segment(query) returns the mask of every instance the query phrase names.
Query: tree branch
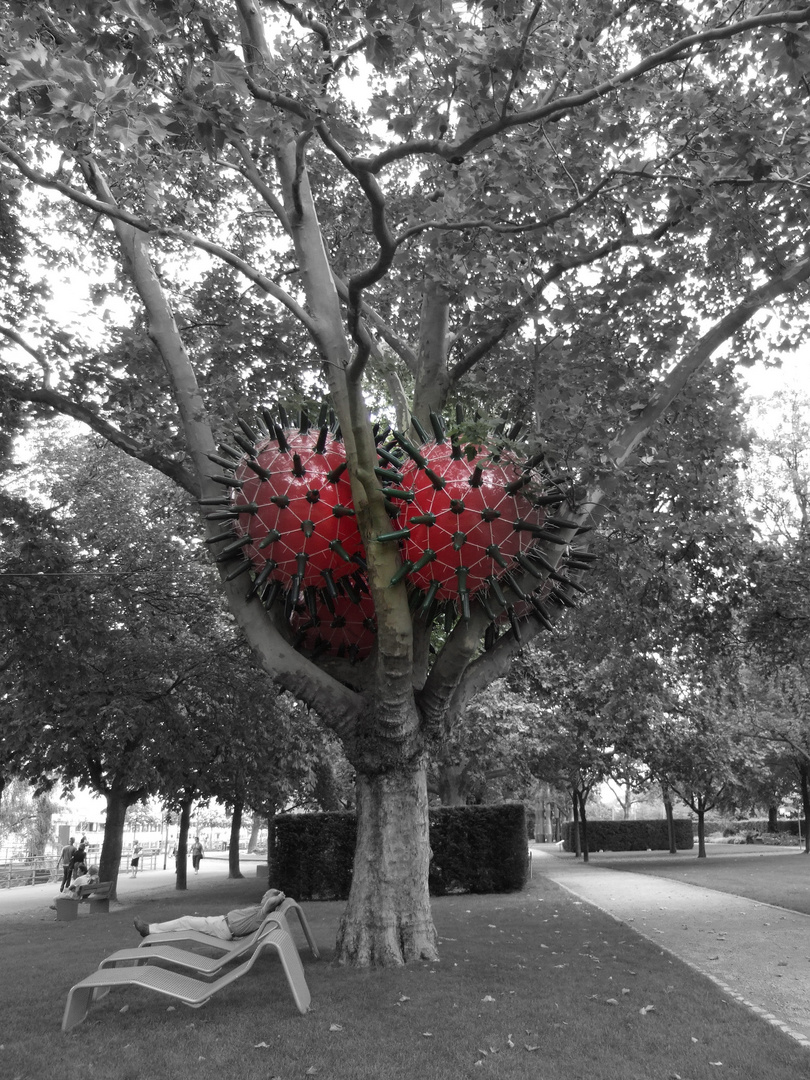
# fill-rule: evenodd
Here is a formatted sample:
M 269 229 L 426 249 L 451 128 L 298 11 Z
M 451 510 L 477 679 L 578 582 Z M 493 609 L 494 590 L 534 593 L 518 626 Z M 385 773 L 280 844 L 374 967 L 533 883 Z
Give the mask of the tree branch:
M 161 472 L 195 498 L 199 498 L 199 487 L 195 476 L 183 463 L 169 458 L 152 448 L 140 443 L 126 435 L 88 407 L 46 387 L 35 388 L 18 384 L 0 373 L 0 388 L 9 398 L 44 406 L 83 423 L 121 451 Z M 0 327 L 0 332 L 12 337 L 4 327 Z

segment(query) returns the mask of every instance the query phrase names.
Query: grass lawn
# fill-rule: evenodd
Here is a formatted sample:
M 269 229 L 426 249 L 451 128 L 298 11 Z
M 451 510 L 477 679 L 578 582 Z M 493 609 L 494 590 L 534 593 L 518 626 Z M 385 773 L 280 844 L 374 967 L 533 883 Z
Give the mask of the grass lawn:
M 753 900 L 773 904 L 810 915 L 810 857 L 797 847 L 778 854 L 730 854 L 735 849 L 732 845 L 718 851 L 707 845 L 707 858 L 698 860 L 696 853 L 685 851 L 674 856 L 662 853 L 637 854 L 631 853 L 589 855 L 593 865 L 619 871 L 627 871 L 672 879 L 746 897 Z
M 141 990 L 116 990 L 92 1007 L 88 1018 L 68 1036 L 59 1030 L 68 988 L 114 949 L 138 943 L 131 923 L 135 908 L 120 908 L 105 916 L 83 912 L 74 923 L 57 923 L 53 915 L 5 917 L 0 925 L 0 1075 L 6 1080 L 231 1080 L 290 1080 L 312 1076 L 327 1080 L 458 1080 L 481 1077 L 527 1080 L 793 1080 L 810 1070 L 809 1052 L 728 998 L 713 984 L 608 917 L 586 906 L 537 874 L 521 894 L 437 898 L 433 913 L 441 936 L 441 961 L 394 971 L 361 972 L 329 964 L 341 904 L 304 905 L 325 959 L 315 963 L 301 950 L 314 1004 L 306 1018 L 297 1013 L 277 961 L 269 957 L 198 1011 Z M 208 903 L 195 894 L 197 912 L 207 915 L 254 900 L 259 891 L 255 882 L 239 881 L 217 889 Z M 136 909 L 144 918 L 170 917 L 185 912 L 190 898 L 174 893 Z

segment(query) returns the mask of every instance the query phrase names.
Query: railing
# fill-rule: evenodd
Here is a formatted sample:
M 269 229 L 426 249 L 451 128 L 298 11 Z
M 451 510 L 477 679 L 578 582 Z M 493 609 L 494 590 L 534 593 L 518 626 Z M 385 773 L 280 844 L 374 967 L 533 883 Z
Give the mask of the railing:
M 57 865 L 58 856 L 35 856 L 17 859 L 11 859 L 0 863 L 0 888 L 9 888 L 27 885 L 42 884 L 51 881 L 60 881 L 62 876 L 62 868 Z

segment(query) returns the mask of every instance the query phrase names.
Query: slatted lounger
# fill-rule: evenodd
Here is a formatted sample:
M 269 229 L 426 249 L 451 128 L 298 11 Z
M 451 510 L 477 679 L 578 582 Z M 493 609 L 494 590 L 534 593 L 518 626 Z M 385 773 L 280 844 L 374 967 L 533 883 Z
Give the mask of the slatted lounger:
M 271 948 L 277 951 L 296 1005 L 302 1014 L 307 1012 L 311 999 L 298 952 L 288 933 L 278 926 L 269 928 L 247 961 L 232 969 L 213 982 L 201 981 L 184 974 L 151 964 L 134 967 L 116 967 L 99 969 L 72 987 L 69 992 L 61 1029 L 67 1033 L 84 1020 L 97 990 L 101 989 L 103 993 L 117 986 L 140 986 L 177 999 L 190 1007 L 199 1008 L 222 989 L 245 974 L 265 949 Z
M 199 931 L 174 931 L 152 934 L 142 940 L 139 948 L 150 948 L 156 945 L 167 945 L 176 946 L 184 942 L 202 945 L 222 953 L 242 951 L 242 941 L 257 941 L 263 927 L 269 923 L 274 922 L 289 931 L 286 915 L 291 909 L 297 916 L 312 955 L 316 960 L 321 956 L 304 913 L 299 904 L 291 898 L 285 898 L 281 905 L 266 916 L 262 926 L 247 939 L 234 939 L 229 941 L 217 938 Z

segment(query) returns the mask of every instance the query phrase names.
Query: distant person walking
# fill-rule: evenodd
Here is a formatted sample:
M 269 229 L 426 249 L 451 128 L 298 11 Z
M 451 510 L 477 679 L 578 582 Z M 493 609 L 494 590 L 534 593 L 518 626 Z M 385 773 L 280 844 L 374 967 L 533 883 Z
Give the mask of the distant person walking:
M 63 872 L 63 878 L 60 887 L 60 893 L 70 885 L 73 869 L 72 864 L 73 856 L 76 850 L 75 843 L 75 838 L 71 837 L 68 844 L 64 845 L 61 851 L 58 863 Z
M 198 874 L 199 870 L 200 862 L 204 855 L 204 849 L 199 837 L 197 836 L 191 850 L 192 862 L 195 874 Z
M 141 855 L 142 847 L 139 842 L 135 840 L 131 849 L 130 870 L 130 877 L 136 878 L 138 873 L 140 856 Z

